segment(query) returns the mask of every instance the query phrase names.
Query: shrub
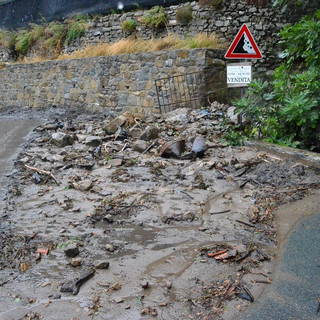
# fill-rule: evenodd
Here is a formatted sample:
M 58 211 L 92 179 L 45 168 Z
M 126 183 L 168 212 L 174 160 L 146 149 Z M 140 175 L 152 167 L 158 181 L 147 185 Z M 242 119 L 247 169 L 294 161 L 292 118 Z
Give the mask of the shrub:
M 177 9 L 176 14 L 176 18 L 178 22 L 178 23 L 183 24 L 187 24 L 191 22 L 192 20 L 192 7 L 191 5 L 187 5 Z
M 16 53 L 17 51 L 20 55 L 21 54 L 25 55 L 32 45 L 33 39 L 32 33 L 27 31 L 22 31 L 24 32 L 19 33 L 16 38 L 15 47 Z
M 75 21 L 71 21 L 70 25 L 69 23 L 69 28 L 66 35 L 66 39 L 65 41 L 66 45 L 69 45 L 77 39 L 82 37 L 85 33 L 87 28 L 87 22 L 85 18 L 81 16 L 78 16 Z
M 142 23 L 143 24 L 149 27 L 157 28 L 161 28 L 167 26 L 168 22 L 166 15 L 165 16 L 164 8 L 159 6 L 155 6 L 144 14 L 141 21 Z
M 9 33 L 7 41 L 7 47 L 11 52 L 15 54 L 16 52 L 16 40 L 18 35 L 16 34 L 18 33 L 12 32 L 10 33 Z
M 44 49 L 47 50 L 54 48 L 58 51 L 60 51 L 62 44 L 62 42 L 66 35 L 67 31 L 66 25 L 58 23 L 52 22 L 45 29 L 45 37 L 46 39 L 43 44 Z
M 123 31 L 132 32 L 136 30 L 137 23 L 136 22 L 134 19 L 128 19 L 121 24 L 121 28 Z
M 34 25 L 31 30 L 31 33 L 34 41 L 36 41 L 42 37 L 43 35 L 44 37 L 45 30 L 43 26 L 38 25 Z
M 320 151 L 320 117 L 319 113 L 320 97 L 320 16 L 320 10 L 318 10 L 314 17 L 304 17 L 297 23 L 286 27 L 280 31 L 282 42 L 285 48 L 283 55 L 284 60 L 276 70 L 272 81 L 268 82 L 256 81 L 251 84 L 245 98 L 235 102 L 239 112 L 245 112 L 247 119 L 251 121 L 251 127 L 249 131 L 253 133 L 256 128 L 267 141 L 285 143 L 292 146 L 297 146 L 317 151 Z

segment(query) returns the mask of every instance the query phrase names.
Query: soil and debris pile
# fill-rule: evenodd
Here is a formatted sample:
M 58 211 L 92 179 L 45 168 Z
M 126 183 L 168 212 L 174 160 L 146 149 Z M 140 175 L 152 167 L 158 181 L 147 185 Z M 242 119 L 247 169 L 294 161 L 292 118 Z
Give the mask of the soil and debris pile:
M 68 296 L 79 309 L 79 319 L 99 314 L 120 315 L 128 319 L 161 314 L 162 319 L 218 319 L 228 302 L 238 312 L 247 303 L 254 302 L 254 295 L 262 284 L 271 283 L 271 275 L 265 271 L 271 268 L 276 238 L 274 219 L 275 210 L 279 205 L 298 200 L 311 193 L 319 187 L 319 175 L 312 168 L 273 156 L 248 147 L 230 147 L 221 140 L 226 127 L 228 106 L 214 103 L 207 110 L 179 109 L 156 119 L 146 119 L 141 115 L 127 112 L 117 117 L 104 119 L 98 117 L 62 115 L 35 128 L 28 141 L 15 160 L 15 168 L 9 176 L 9 186 L 4 215 L 1 221 L 0 250 L 0 285 L 8 295 L 5 301 L 22 319 L 25 315 L 17 300 L 31 299 L 28 303 L 37 316 L 53 310 L 57 315 L 60 311 L 72 315 L 74 305 L 66 306 L 60 296 Z M 16 293 L 14 299 L 9 293 L 14 287 Z M 44 308 L 40 301 L 48 300 Z

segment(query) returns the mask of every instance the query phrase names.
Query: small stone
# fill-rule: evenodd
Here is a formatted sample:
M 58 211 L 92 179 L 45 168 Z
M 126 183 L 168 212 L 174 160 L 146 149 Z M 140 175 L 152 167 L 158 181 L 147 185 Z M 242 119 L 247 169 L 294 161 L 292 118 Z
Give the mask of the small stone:
M 58 147 L 64 147 L 68 145 L 72 145 L 74 141 L 74 139 L 71 135 L 60 132 L 56 132 L 58 133 L 53 133 L 51 138 L 52 144 L 53 144 Z
M 172 282 L 168 281 L 166 283 L 166 287 L 169 289 L 173 288 L 172 287 Z
M 134 142 L 133 146 L 133 150 L 141 153 L 145 151 L 148 147 L 149 146 L 148 142 L 147 142 L 143 140 L 138 140 Z
M 78 255 L 79 254 L 79 250 L 77 246 L 72 244 L 70 245 L 69 245 L 65 248 L 64 252 L 66 255 L 66 256 L 70 257 L 74 257 Z
M 147 280 L 143 280 L 141 284 L 141 285 L 143 289 L 147 289 L 149 286 L 149 282 Z
M 245 163 L 239 163 L 235 164 L 235 169 L 241 169 L 245 167 Z
M 121 159 L 112 159 L 108 161 L 108 165 L 110 165 L 112 167 L 118 167 L 122 165 L 123 164 L 123 160 Z
M 151 315 L 155 317 L 159 314 L 158 313 L 156 309 L 152 309 L 151 311 Z
M 159 307 L 164 307 L 168 305 L 168 302 L 161 302 L 163 303 L 159 303 Z
M 158 130 L 158 128 L 153 126 L 147 126 L 146 128 L 139 138 L 139 140 L 149 141 L 152 140 L 157 139 L 159 135 Z
M 117 303 L 123 303 L 124 301 L 124 299 L 120 297 L 117 297 L 113 300 Z
M 27 271 L 30 267 L 30 263 L 28 262 L 23 262 L 20 264 L 20 268 L 21 272 L 23 272 Z
M 105 246 L 108 251 L 110 252 L 114 252 L 115 250 L 114 246 L 111 244 L 106 244 L 106 246 Z
M 127 309 L 127 310 L 131 308 L 131 305 L 127 305 L 126 304 L 125 309 Z
M 109 262 L 107 261 L 100 260 L 95 262 L 95 267 L 98 269 L 108 269 L 109 267 Z
M 141 135 L 142 134 L 142 130 L 138 128 L 134 127 L 130 129 L 129 132 L 130 136 L 134 139 L 138 139 Z
M 80 266 L 82 261 L 82 259 L 80 258 L 73 258 L 71 262 L 71 266 L 76 267 Z
M 110 122 L 109 121 L 104 125 L 103 130 L 108 134 L 113 134 L 117 131 L 119 126 L 126 126 L 133 125 L 135 124 L 135 120 L 133 114 L 128 111 L 124 113 Z
M 100 137 L 98 136 L 90 136 L 86 138 L 85 143 L 87 145 L 93 147 L 97 147 L 102 144 L 102 141 Z
M 76 183 L 73 183 L 73 187 L 77 190 L 83 191 L 87 191 L 90 190 L 93 184 L 93 182 L 91 180 L 87 179 L 85 180 L 83 180 Z
M 109 223 L 113 223 L 114 222 L 113 218 L 111 214 L 106 215 L 103 219 L 103 220 L 108 222 Z
M 47 307 L 53 302 L 50 300 L 48 300 L 45 304 L 44 306 Z

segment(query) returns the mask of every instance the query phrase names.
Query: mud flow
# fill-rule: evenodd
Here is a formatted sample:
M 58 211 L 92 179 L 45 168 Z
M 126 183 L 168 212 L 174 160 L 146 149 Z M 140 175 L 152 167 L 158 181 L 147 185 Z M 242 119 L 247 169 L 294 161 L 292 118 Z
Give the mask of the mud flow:
M 257 299 L 265 286 L 271 282 L 278 240 L 275 219 L 278 206 L 310 198 L 316 208 L 318 204 L 319 175 L 317 170 L 304 164 L 249 147 L 230 147 L 221 139 L 228 125 L 227 106 L 214 103 L 206 110 L 180 110 L 152 119 L 128 112 L 119 116 L 87 115 L 55 108 L 44 111 L 2 112 L 0 119 L 1 227 L 0 246 L 0 319 L 169 319 L 233 319 Z

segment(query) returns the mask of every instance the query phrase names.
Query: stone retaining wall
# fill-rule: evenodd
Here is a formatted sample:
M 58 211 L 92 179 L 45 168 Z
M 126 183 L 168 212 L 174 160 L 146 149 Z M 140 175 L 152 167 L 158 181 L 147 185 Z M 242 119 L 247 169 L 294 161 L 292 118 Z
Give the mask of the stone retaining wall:
M 166 35 L 170 33 L 176 34 L 182 37 L 199 34 L 201 32 L 209 34 L 213 33 L 217 34 L 222 43 L 230 44 L 236 35 L 243 23 L 246 23 L 257 43 L 264 57 L 263 59 L 256 62 L 258 71 L 264 72 L 268 70 L 272 70 L 278 64 L 277 51 L 279 50 L 278 45 L 278 32 L 286 23 L 297 21 L 306 12 L 296 11 L 292 8 L 291 11 L 281 12 L 280 8 L 273 8 L 271 0 L 259 1 L 264 3 L 261 7 L 256 1 L 242 0 L 230 0 L 226 1 L 221 1 L 221 6 L 217 9 L 208 6 L 202 7 L 196 2 L 191 2 L 165 8 L 165 12 L 168 17 L 169 22 L 167 27 L 162 29 L 154 29 L 144 26 L 140 21 L 144 14 L 143 10 L 121 14 L 112 14 L 98 18 L 91 22 L 88 30 L 85 36 L 76 43 L 63 50 L 68 54 L 83 47 L 101 42 L 111 43 L 133 35 L 121 29 L 121 24 L 128 19 L 133 19 L 137 22 L 137 26 L 134 36 L 145 39 L 158 38 Z M 187 5 L 191 5 L 193 18 L 191 22 L 187 24 L 182 24 L 177 21 L 176 16 L 177 9 Z
M 213 66 L 220 70 L 224 63 L 222 59 L 224 52 L 216 50 L 196 49 L 188 50 L 167 51 L 92 58 L 56 61 L 32 64 L 9 65 L 4 69 L 0 71 L 0 107 L 18 106 L 22 107 L 26 106 L 38 108 L 43 107 L 49 107 L 54 105 L 75 108 L 83 107 L 92 112 L 120 112 L 128 110 L 149 114 L 160 112 L 154 82 L 157 78 L 186 73 L 200 71 L 208 67 Z M 224 73 L 214 74 L 215 78 L 223 77 Z
M 289 11 L 281 12 L 280 8 L 274 8 L 271 0 L 256 1 L 244 0 L 222 0 L 220 8 L 216 9 L 209 6 L 202 7 L 196 2 L 191 2 L 165 8 L 166 15 L 168 16 L 168 24 L 166 28 L 158 29 L 154 29 L 145 26 L 141 23 L 141 19 L 146 11 L 140 10 L 119 14 L 111 14 L 103 16 L 97 16 L 89 23 L 89 27 L 85 35 L 80 39 L 68 47 L 64 48 L 64 53 L 70 53 L 76 50 L 82 49 L 88 45 L 101 42 L 112 43 L 124 38 L 134 36 L 145 39 L 149 39 L 153 37 L 161 37 L 169 33 L 173 33 L 185 37 L 197 34 L 201 32 L 206 33 L 213 33 L 217 34 L 221 42 L 229 45 L 234 38 L 243 22 L 247 24 L 265 58 L 261 60 L 254 62 L 257 66 L 257 71 L 265 72 L 273 69 L 279 62 L 277 57 L 278 45 L 278 32 L 286 23 L 298 21 L 306 12 L 293 6 Z M 177 21 L 176 17 L 176 13 L 179 7 L 191 5 L 193 18 L 191 22 L 187 24 L 182 24 Z M 134 19 L 137 23 L 136 31 L 132 34 L 121 30 L 121 24 L 128 19 Z M 4 62 L 9 61 L 8 50 L 0 46 L 0 61 Z M 312 12 L 312 7 L 307 9 Z M 258 4 L 263 2 L 263 6 Z

